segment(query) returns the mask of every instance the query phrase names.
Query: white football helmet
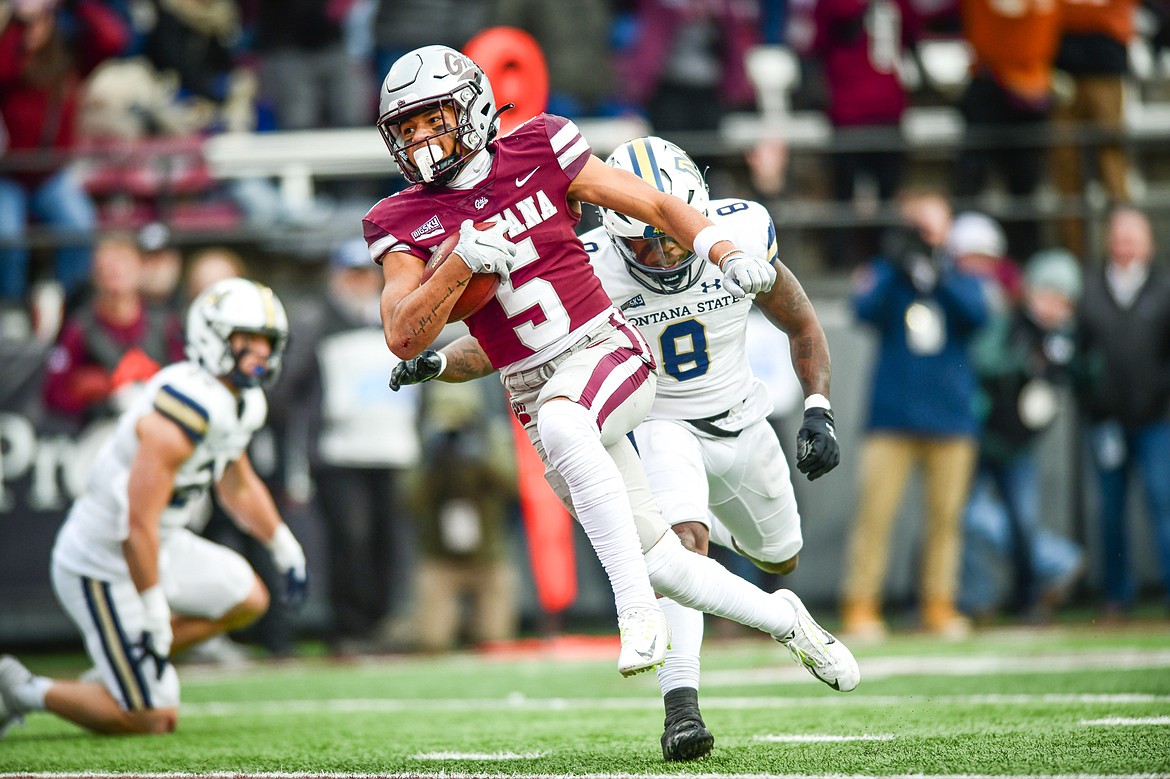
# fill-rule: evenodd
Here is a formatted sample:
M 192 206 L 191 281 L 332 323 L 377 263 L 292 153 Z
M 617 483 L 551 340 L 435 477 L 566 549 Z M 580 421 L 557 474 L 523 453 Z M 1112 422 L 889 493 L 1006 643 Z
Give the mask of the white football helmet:
M 497 135 L 496 104 L 491 84 L 481 68 L 465 55 L 446 46 L 432 45 L 419 48 L 399 58 L 387 73 L 380 91 L 380 111 L 377 127 L 404 177 L 413 183 L 445 183 L 455 176 L 466 160 L 485 147 Z M 451 107 L 456 118 L 454 126 L 446 126 L 441 134 L 453 134 L 456 140 L 454 153 L 438 159 L 427 151 L 439 149 L 425 141 L 411 144 L 404 141 L 397 125 L 405 118 L 422 110 Z M 423 163 L 421 169 L 416 156 L 422 153 Z
M 289 323 L 284 307 L 271 289 L 263 284 L 240 278 L 220 280 L 202 292 L 191 304 L 186 323 L 187 357 L 218 377 L 227 377 L 235 387 L 244 388 L 274 381 L 280 371 L 283 353 L 289 338 Z M 256 333 L 268 336 L 272 345 L 267 372 L 262 376 L 246 375 L 239 370 L 238 362 L 243 353 L 231 351 L 230 336 L 235 332 Z
M 601 208 L 602 222 L 613 244 L 625 262 L 628 271 L 636 281 L 655 293 L 672 294 L 686 290 L 699 280 L 707 264 L 660 229 L 610 209 Z M 607 160 L 607 164 L 633 173 L 662 192 L 679 198 L 706 215 L 709 198 L 707 183 L 693 160 L 679 147 L 659 137 L 648 136 L 629 141 L 616 148 Z

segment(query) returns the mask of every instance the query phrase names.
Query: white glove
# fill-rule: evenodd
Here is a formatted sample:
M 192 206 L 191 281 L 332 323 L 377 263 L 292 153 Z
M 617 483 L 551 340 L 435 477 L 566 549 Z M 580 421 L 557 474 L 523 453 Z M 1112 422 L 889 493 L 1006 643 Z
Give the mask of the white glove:
M 272 538 L 266 545 L 273 558 L 275 564 L 282 574 L 283 582 L 283 591 L 279 594 L 283 603 L 298 609 L 307 599 L 308 584 L 306 559 L 302 548 L 286 524 L 281 523 Z
M 776 279 L 776 271 L 772 265 L 760 259 L 741 253 L 731 255 L 724 263 L 722 269 L 728 291 L 737 298 L 741 298 L 750 293 L 766 292 L 772 287 Z
M 453 252 L 460 257 L 473 273 L 497 273 L 503 282 L 508 281 L 512 264 L 516 254 L 516 246 L 504 236 L 509 226 L 506 222 L 497 222 L 488 230 L 476 230 L 471 219 L 462 221 L 458 242 Z
M 169 655 L 173 640 L 173 634 L 171 626 L 171 611 L 161 585 L 157 584 L 140 593 L 144 610 L 143 633 L 143 644 L 146 649 L 154 653 L 157 660 L 165 660 Z

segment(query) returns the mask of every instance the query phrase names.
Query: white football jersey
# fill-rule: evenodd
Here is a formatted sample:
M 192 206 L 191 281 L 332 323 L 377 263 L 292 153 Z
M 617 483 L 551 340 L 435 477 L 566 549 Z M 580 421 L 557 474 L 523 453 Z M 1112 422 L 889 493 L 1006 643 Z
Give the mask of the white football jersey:
M 163 512 L 160 523 L 160 548 L 174 529 L 184 527 L 195 517 L 198 501 L 223 474 L 226 467 L 243 455 L 255 432 L 265 423 L 268 402 L 261 388 L 247 388 L 237 396 L 211 374 L 194 362 L 179 362 L 166 367 L 153 376 L 118 421 L 115 431 L 97 454 L 84 489 L 71 508 L 54 547 L 54 560 L 76 574 L 103 579 L 126 574 L 127 569 L 121 545 L 128 535 L 128 480 L 139 442 L 135 427 L 140 419 L 154 410 L 176 423 L 195 444 L 195 450 L 179 469 L 169 505 Z
M 611 300 L 645 336 L 654 352 L 658 377 L 656 398 L 647 418 L 674 419 L 701 419 L 732 411 L 718 426 L 729 430 L 740 429 L 772 413 L 771 395 L 751 371 L 746 346 L 747 318 L 755 295 L 737 299 L 726 290 L 722 272 L 713 264 L 705 261 L 702 276 L 691 288 L 672 294 L 655 293 L 634 279 L 603 228 L 596 228 L 581 236 L 593 266 Z M 775 229 L 766 208 L 755 202 L 736 199 L 710 200 L 707 216 L 716 224 L 730 231 L 736 246 L 751 255 L 776 262 L 778 253 Z

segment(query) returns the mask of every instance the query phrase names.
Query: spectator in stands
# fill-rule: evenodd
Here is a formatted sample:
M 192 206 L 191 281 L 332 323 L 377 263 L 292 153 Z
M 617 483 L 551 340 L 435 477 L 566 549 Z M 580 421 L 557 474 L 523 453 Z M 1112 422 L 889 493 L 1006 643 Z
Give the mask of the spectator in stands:
M 493 0 L 379 0 L 374 23 L 377 74 L 386 74 L 395 61 L 412 50 L 424 45 L 445 45 L 460 51 L 466 42 L 480 31 L 489 26 Z M 568 15 L 574 19 L 577 13 L 575 8 Z M 588 70 L 578 63 L 579 69 Z
M 183 256 L 174 244 L 169 227 L 160 222 L 152 222 L 139 229 L 136 238 L 138 247 L 143 263 L 142 288 L 143 295 L 149 305 L 170 311 L 179 317 L 183 314 L 186 302 L 180 285 L 183 271 Z
M 1123 104 L 1124 81 L 1129 72 L 1128 45 L 1134 34 L 1134 19 L 1138 4 L 1137 0 L 1060 0 L 1062 35 L 1055 66 L 1071 77 L 1069 84 L 1072 94 L 1058 103 L 1055 116 L 1061 140 L 1053 150 L 1054 183 L 1068 205 L 1080 203 L 1084 195 L 1083 155 L 1086 148 L 1096 150 L 1097 169 L 1106 194 L 1114 204 L 1129 201 L 1128 175 L 1129 163 L 1123 143 L 1124 127 Z M 1073 216 L 1059 219 L 1061 243 L 1077 256 L 1085 256 L 1084 218 Z M 1084 132 L 1099 134 L 1086 138 L 1079 137 Z
M 252 21 L 254 48 L 259 57 L 261 94 L 275 115 L 277 130 L 303 130 L 316 128 L 365 126 L 373 119 L 377 94 L 368 65 L 353 58 L 346 49 L 343 38 L 343 22 L 354 0 L 257 0 L 256 16 Z
M 1059 388 L 1087 375 L 1086 360 L 1077 353 L 1075 342 L 1075 313 L 1082 286 L 1079 262 L 1070 252 L 1058 249 L 1039 252 L 1028 262 L 1022 302 L 999 311 L 973 346 L 973 359 L 980 382 L 978 407 L 982 421 L 978 469 L 965 510 L 960 605 L 971 616 L 986 620 L 1000 605 L 997 571 L 999 561 L 1008 561 L 1012 582 L 1008 606 L 1016 613 L 1031 619 L 1044 619 L 1060 604 L 1083 567 L 1083 553 L 1076 544 L 1045 526 L 1040 494 L 1040 475 L 1035 450 L 1039 437 L 1052 426 L 1062 406 Z
M 90 256 L 89 235 L 97 223 L 94 205 L 68 166 L 68 154 L 75 146 L 80 84 L 99 62 L 121 52 L 128 42 L 128 31 L 117 15 L 97 0 L 78 0 L 61 10 L 55 0 L 14 0 L 0 7 L 0 125 L 6 129 L 6 144 L 0 146 L 7 164 L 0 174 L 0 240 L 21 243 L 30 217 L 56 229 L 55 276 L 69 296 L 81 289 L 89 275 Z M 17 245 L 0 248 L 0 306 L 24 308 L 27 297 L 30 253 L 26 246 Z
M 1170 598 L 1170 325 L 1170 273 L 1153 262 L 1155 248 L 1149 218 L 1133 206 L 1116 207 L 1108 222 L 1106 266 L 1089 274 L 1078 323 L 1087 349 L 1099 352 L 1103 365 L 1101 381 L 1086 398 L 1093 458 L 1100 489 L 1099 531 L 1101 539 L 1103 584 L 1106 616 L 1119 619 L 1127 614 L 1136 597 L 1135 579 L 1128 547 L 1128 498 L 1130 476 L 1136 471 L 1143 484 L 1153 544 L 1162 574 L 1165 597 Z
M 977 421 L 971 406 L 977 382 L 967 352 L 972 339 L 988 318 L 987 304 L 979 279 L 956 268 L 943 247 L 952 223 L 949 205 L 940 195 L 929 193 L 907 196 L 900 207 L 906 226 L 886 238 L 884 254 L 856 273 L 852 304 L 858 319 L 876 329 L 879 344 L 871 382 L 866 436 L 861 454 L 859 509 L 848 543 L 843 599 L 843 634 L 858 639 L 880 640 L 886 630 L 881 614 L 882 591 L 889 557 L 890 531 L 912 471 L 919 467 L 925 476 L 925 528 L 919 593 L 922 627 L 946 638 L 966 635 L 970 625 L 955 608 L 960 548 L 960 519 L 976 457 Z
M 828 92 L 827 115 L 834 128 L 834 152 L 832 156 L 832 196 L 844 208 L 853 203 L 858 176 L 872 177 L 880 203 L 889 203 L 900 186 L 904 167 L 900 123 L 907 104 L 907 94 L 897 71 L 906 47 L 913 45 L 917 36 L 918 16 L 910 0 L 818 0 L 813 11 L 816 32 L 812 50 L 822 61 Z M 878 250 L 878 230 L 835 229 L 829 258 L 832 268 L 852 267 L 859 258 L 872 257 Z M 851 247 L 859 239 L 860 246 Z
M 294 319 L 294 333 L 282 379 L 273 390 L 274 423 L 291 435 L 294 423 L 306 427 L 309 462 L 313 478 L 315 505 L 326 534 L 330 573 L 328 595 L 334 625 L 328 639 L 333 652 L 344 655 L 383 649 L 380 631 L 395 602 L 405 600 L 402 591 L 408 572 L 409 535 L 401 507 L 400 482 L 403 471 L 417 462 L 419 451 L 416 414 L 418 388 L 411 388 L 406 394 L 392 392 L 385 382 L 393 365 L 382 331 L 379 306 L 383 282 L 381 269 L 372 260 L 363 238 L 341 244 L 329 262 L 328 294 L 300 309 Z
M 1059 35 L 1058 2 L 1007 4 L 992 0 L 962 0 L 963 33 L 973 52 L 972 77 L 959 103 L 966 125 L 964 145 L 956 162 L 952 189 L 957 198 L 972 198 L 983 191 L 994 167 L 1004 176 L 1008 193 L 1019 200 L 1013 201 L 1012 212 L 1020 215 L 1007 225 L 1010 254 L 1019 257 L 1031 256 L 1039 247 L 1039 224 L 1028 210 L 1044 171 L 1042 150 L 1049 144 L 1047 133 L 1053 104 L 1052 76 Z
M 420 558 L 415 581 L 415 606 L 410 632 L 415 648 L 426 652 L 454 649 L 465 634 L 473 645 L 513 639 L 518 629 L 518 578 L 510 561 L 508 527 L 517 488 L 513 440 L 506 416 L 491 412 L 485 403 L 483 383 L 451 384 L 432 382 L 425 387 L 424 430 L 428 433 L 420 465 L 412 473 L 408 493 L 417 528 Z M 471 607 L 466 621 L 461 618 L 465 598 Z M 499 409 L 507 408 L 500 396 Z
M 946 250 L 954 260 L 956 267 L 984 281 L 984 290 L 993 313 L 1002 313 L 1014 307 L 1019 300 L 1022 292 L 1022 274 L 1017 264 L 1008 256 L 1006 235 L 998 222 L 985 214 L 973 210 L 956 215 L 946 243 Z
M 519 28 L 531 33 L 542 49 L 548 67 L 549 85 L 548 113 L 571 117 L 616 113 L 613 72 L 609 41 L 612 19 L 610 4 L 604 0 L 495 0 L 491 20 L 492 24 Z
M 79 422 L 119 412 L 132 399 L 134 387 L 154 374 L 161 365 L 182 360 L 184 346 L 181 324 L 174 315 L 148 307 L 141 292 L 143 263 L 133 236 L 118 233 L 102 236 L 95 247 L 91 283 L 91 297 L 66 318 L 56 344 L 48 357 L 44 391 L 46 405 L 51 410 Z
M 242 32 L 238 6 L 234 0 L 148 0 L 152 24 L 145 34 L 143 53 L 159 72 L 177 76 L 181 94 L 185 97 L 199 97 L 217 109 L 226 106 L 231 98 L 238 97 L 242 86 L 239 80 L 248 78 L 243 71 L 236 73 L 235 50 L 240 42 Z
M 184 288 L 187 301 L 193 300 L 202 290 L 225 278 L 242 277 L 247 275 L 244 261 L 236 252 L 226 247 L 212 247 L 197 251 L 190 258 L 185 277 Z
M 759 40 L 758 6 L 733 0 L 638 0 L 635 6 L 637 33 L 617 62 L 620 87 L 628 104 L 645 108 L 650 122 L 656 133 L 667 136 L 673 132 L 714 131 L 727 110 L 751 108 L 756 97 L 745 67 L 745 52 Z

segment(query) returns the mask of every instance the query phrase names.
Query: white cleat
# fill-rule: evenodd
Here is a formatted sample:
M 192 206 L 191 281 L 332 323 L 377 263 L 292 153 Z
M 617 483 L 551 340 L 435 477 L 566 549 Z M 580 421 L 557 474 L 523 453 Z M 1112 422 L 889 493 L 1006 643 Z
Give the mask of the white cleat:
M 789 590 L 782 589 L 773 594 L 783 598 L 793 606 L 797 615 L 792 629 L 783 636 L 774 636 L 775 639 L 786 646 L 797 663 L 804 666 L 816 678 L 838 691 L 847 692 L 856 688 L 860 680 L 860 670 L 857 662 L 848 648 L 831 634 L 816 623 L 798 596 Z
M 19 707 L 15 697 L 14 691 L 16 687 L 29 681 L 33 678 L 33 674 L 14 657 L 10 655 L 0 656 L 0 739 L 14 725 L 23 722 L 22 711 Z
M 627 677 L 656 667 L 662 664 L 671 642 L 671 632 L 670 627 L 661 609 L 654 607 L 649 608 L 629 608 L 618 617 L 621 646 L 618 662 L 618 670 L 622 675 Z

